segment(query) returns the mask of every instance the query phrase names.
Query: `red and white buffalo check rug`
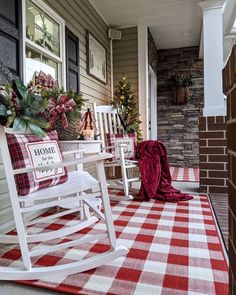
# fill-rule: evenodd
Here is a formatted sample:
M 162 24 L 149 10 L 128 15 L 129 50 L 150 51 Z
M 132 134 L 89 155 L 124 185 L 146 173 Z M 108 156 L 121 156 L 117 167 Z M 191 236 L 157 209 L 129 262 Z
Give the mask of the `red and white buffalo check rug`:
M 199 182 L 199 168 L 192 168 L 184 167 L 186 168 L 178 167 L 170 167 L 170 171 L 172 179 L 172 181 L 176 181 L 193 182 Z
M 89 271 L 64 277 L 55 277 L 37 281 L 25 281 L 20 283 L 66 292 L 72 294 L 81 294 L 94 295 L 98 294 L 121 295 L 186 295 L 192 295 L 213 294 L 224 295 L 228 294 L 228 269 L 227 260 L 213 215 L 207 195 L 194 195 L 194 199 L 187 202 L 175 203 L 162 203 L 158 201 L 143 202 L 133 201 L 123 201 L 111 204 L 118 242 L 130 248 L 128 255 L 117 259 L 110 263 Z M 34 265 L 53 265 L 76 260 L 107 249 L 106 241 L 95 244 L 89 245 L 89 252 L 83 247 L 70 249 L 49 254 L 39 258 L 35 258 Z M 12 246 L 8 248 L 0 244 L 0 264 L 9 265 L 19 263 L 20 255 L 18 248 Z M 72 223 L 75 216 L 71 215 L 55 224 L 44 225 L 44 229 L 60 228 L 68 222 Z M 82 231 L 83 235 L 103 231 L 105 225 L 98 223 L 91 228 Z M 43 226 L 38 226 L 34 231 L 39 231 Z

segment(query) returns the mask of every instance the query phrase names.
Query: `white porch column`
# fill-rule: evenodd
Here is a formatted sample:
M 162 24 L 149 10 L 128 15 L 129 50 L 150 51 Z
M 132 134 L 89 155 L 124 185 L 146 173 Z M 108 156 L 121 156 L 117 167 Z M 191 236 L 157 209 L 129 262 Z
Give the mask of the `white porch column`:
M 202 7 L 203 15 L 203 46 L 204 68 L 204 105 L 203 116 L 209 116 L 226 115 L 226 104 L 223 93 L 222 80 L 223 58 L 223 32 L 222 15 L 223 11 L 224 1 L 207 0 L 198 4 Z
M 142 24 L 138 25 L 138 72 L 139 94 L 139 111 L 141 118 L 140 118 L 142 122 L 141 126 L 143 139 L 148 139 L 149 118 L 148 117 L 148 33 L 147 26 Z

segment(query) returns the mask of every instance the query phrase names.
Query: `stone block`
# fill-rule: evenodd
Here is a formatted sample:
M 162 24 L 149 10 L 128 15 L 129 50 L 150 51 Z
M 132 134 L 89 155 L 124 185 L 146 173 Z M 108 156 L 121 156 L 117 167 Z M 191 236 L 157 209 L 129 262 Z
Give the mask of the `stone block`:
M 198 135 L 196 134 L 188 134 L 184 135 L 184 138 L 189 140 L 190 139 L 198 139 Z
M 157 116 L 158 120 L 158 129 L 163 127 L 166 123 L 167 128 L 161 129 L 158 136 L 162 138 L 168 149 L 167 151 L 172 153 L 170 159 L 172 163 L 175 163 L 180 166 L 185 166 L 198 165 L 198 119 L 202 114 L 204 92 L 203 85 L 203 61 L 198 58 L 199 47 L 192 47 L 186 48 L 164 50 L 158 50 L 158 67 L 159 71 L 158 80 L 158 93 L 158 112 Z M 166 81 L 174 71 L 190 72 L 193 78 L 194 86 L 189 87 L 190 93 L 190 97 L 188 103 L 185 105 L 173 105 L 173 93 L 170 88 L 166 86 Z M 183 150 L 173 148 L 179 147 Z M 182 154 L 178 155 L 180 151 Z

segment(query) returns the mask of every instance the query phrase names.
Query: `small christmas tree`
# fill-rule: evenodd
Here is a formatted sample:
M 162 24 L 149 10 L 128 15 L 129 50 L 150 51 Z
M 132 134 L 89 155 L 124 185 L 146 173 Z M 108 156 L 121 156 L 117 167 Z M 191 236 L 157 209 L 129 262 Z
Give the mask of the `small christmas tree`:
M 137 134 L 137 140 L 140 141 L 142 140 L 140 126 L 141 121 L 139 119 L 139 114 L 137 106 L 137 99 L 135 95 L 135 93 L 131 88 L 131 84 L 126 79 L 126 77 L 124 73 L 121 81 L 120 79 L 118 86 L 117 84 L 116 89 L 114 93 L 114 97 L 112 101 L 112 104 L 116 109 L 125 133 L 129 133 L 136 132 Z

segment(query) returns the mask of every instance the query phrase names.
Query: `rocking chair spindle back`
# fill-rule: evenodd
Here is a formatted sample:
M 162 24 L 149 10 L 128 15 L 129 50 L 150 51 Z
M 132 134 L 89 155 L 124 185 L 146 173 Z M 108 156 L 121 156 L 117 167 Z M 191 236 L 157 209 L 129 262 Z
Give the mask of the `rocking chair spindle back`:
M 0 125 L 0 147 L 2 155 L 13 213 L 16 227 L 16 235 L 8 234 L 0 234 L 0 243 L 11 244 L 19 244 L 23 262 L 22 265 L 9 267 L 5 266 L 0 266 L 0 280 L 19 280 L 38 279 L 49 276 L 66 275 L 77 273 L 100 266 L 113 260 L 127 253 L 127 249 L 122 246 L 117 246 L 114 228 L 108 194 L 104 169 L 104 160 L 107 160 L 111 155 L 106 153 L 77 158 L 76 155 L 82 152 L 79 150 L 70 152 L 74 155 L 74 159 L 69 161 L 63 161 L 48 165 L 44 165 L 39 167 L 27 165 L 25 168 L 13 169 L 6 134 L 10 131 Z M 20 196 L 17 191 L 15 176 L 22 173 L 29 173 L 46 169 L 59 168 L 78 165 L 95 161 L 97 169 L 98 181 L 87 172 L 78 170 L 68 172 L 68 180 L 63 183 L 36 191 L 25 196 Z M 78 261 L 51 266 L 38 267 L 33 265 L 31 258 L 33 257 L 79 245 L 99 241 L 97 240 L 109 238 L 110 250 Z M 56 230 L 48 230 L 35 233 L 31 228 L 34 224 L 55 221 L 59 218 L 77 213 L 78 218 L 74 219 L 75 222 Z M 70 235 L 79 231 L 97 222 L 98 218 L 105 223 L 106 230 L 101 234 L 80 236 L 78 239 L 69 239 Z M 31 212 L 41 212 L 41 210 L 47 211 L 47 215 L 42 215 L 32 220 L 25 219 L 25 214 Z M 102 201 L 103 212 L 89 201 L 95 197 L 99 197 Z M 55 244 L 44 246 L 42 243 L 49 240 L 55 241 Z M 71 203 L 77 203 L 78 207 L 69 208 Z M 30 246 L 31 243 L 39 243 L 36 248 Z M 88 213 L 87 207 L 90 212 L 94 211 L 97 217 Z M 67 242 L 57 243 L 58 238 Z M 69 241 L 64 238 L 68 237 Z
M 123 128 L 116 109 L 109 105 L 97 105 L 94 102 L 94 111 L 97 127 L 98 133 L 102 141 L 102 146 L 104 150 L 108 150 L 109 152 L 113 149 L 118 149 L 120 156 L 118 160 L 105 162 L 105 167 L 112 167 L 114 172 L 115 167 L 121 167 L 121 172 L 122 178 L 114 181 L 114 179 L 108 181 L 110 187 L 117 189 L 124 189 L 124 199 L 129 200 L 133 199 L 133 197 L 130 193 L 130 189 L 133 182 L 141 181 L 139 177 L 132 177 L 132 169 L 138 167 L 137 161 L 133 160 L 129 160 L 125 159 L 124 149 L 127 147 L 121 143 L 119 146 L 109 146 L 107 140 L 107 134 L 124 134 L 124 130 Z M 122 200 L 116 198 L 113 200 Z

